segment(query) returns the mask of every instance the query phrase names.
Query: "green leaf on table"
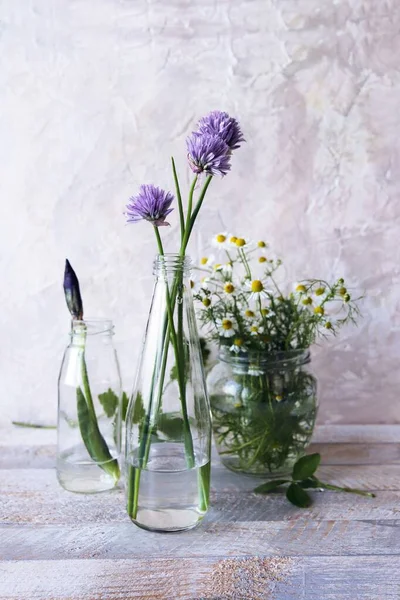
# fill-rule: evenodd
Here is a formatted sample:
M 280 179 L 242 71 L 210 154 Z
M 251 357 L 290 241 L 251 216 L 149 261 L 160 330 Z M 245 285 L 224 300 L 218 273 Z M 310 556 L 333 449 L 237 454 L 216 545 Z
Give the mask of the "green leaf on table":
M 321 460 L 321 457 L 319 453 L 308 455 L 301 458 L 296 462 L 293 468 L 293 480 L 298 481 L 304 480 L 311 477 L 315 472 L 317 470 Z
M 289 501 L 296 506 L 300 508 L 307 508 L 312 504 L 312 500 L 308 493 L 297 483 L 291 483 L 286 492 L 286 496 Z
M 125 391 L 124 391 L 122 395 L 121 410 L 121 415 L 122 421 L 125 421 L 126 419 L 126 415 L 128 407 L 129 402 L 129 398 Z
M 114 392 L 110 387 L 106 392 L 98 395 L 98 398 L 102 406 L 107 417 L 112 417 L 115 413 L 118 406 L 119 400 L 118 396 Z
M 270 492 L 287 483 L 290 483 L 290 480 L 276 479 L 278 480 L 272 480 L 263 484 L 259 486 L 254 489 L 254 493 L 263 494 L 271 493 Z
M 323 486 L 319 480 L 318 481 L 315 477 L 311 477 L 297 483 L 304 489 L 321 489 Z

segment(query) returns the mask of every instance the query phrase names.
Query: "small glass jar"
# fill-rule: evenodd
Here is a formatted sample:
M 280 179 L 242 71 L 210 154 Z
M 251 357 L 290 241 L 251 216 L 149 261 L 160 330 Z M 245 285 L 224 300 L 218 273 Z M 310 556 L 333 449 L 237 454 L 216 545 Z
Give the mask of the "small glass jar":
M 274 355 L 255 353 L 242 356 L 233 356 L 229 351 L 222 349 L 219 358 L 219 362 L 211 371 L 207 380 L 213 419 L 213 431 L 216 444 L 222 463 L 228 468 L 234 471 L 273 478 L 285 476 L 290 473 L 294 464 L 304 453 L 311 439 L 317 415 L 316 379 L 310 372 L 310 353 L 307 349 L 278 353 Z
M 112 321 L 104 319 L 89 319 L 84 321 L 74 320 L 71 327 L 71 340 L 64 354 L 58 382 L 58 430 L 57 475 L 60 484 L 69 491 L 84 493 L 93 493 L 109 490 L 115 487 L 119 479 L 120 473 L 118 458 L 121 445 L 121 380 L 118 362 L 112 339 L 114 330 Z

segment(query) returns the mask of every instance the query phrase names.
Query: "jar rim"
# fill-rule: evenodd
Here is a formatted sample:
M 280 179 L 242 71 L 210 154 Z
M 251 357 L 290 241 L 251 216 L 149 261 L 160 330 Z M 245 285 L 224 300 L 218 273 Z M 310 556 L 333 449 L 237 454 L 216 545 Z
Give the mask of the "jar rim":
M 232 355 L 227 348 L 221 347 L 218 356 L 222 362 L 229 363 L 236 366 L 256 365 L 271 368 L 271 367 L 298 366 L 307 364 L 311 362 L 311 353 L 309 348 L 298 349 L 294 349 L 286 351 L 269 352 L 263 351 L 251 351 L 237 355 Z
M 98 317 L 90 317 L 83 319 L 72 319 L 71 324 L 71 335 L 84 333 L 89 336 L 92 335 L 109 334 L 113 334 L 114 330 L 114 326 L 112 320 L 108 318 Z

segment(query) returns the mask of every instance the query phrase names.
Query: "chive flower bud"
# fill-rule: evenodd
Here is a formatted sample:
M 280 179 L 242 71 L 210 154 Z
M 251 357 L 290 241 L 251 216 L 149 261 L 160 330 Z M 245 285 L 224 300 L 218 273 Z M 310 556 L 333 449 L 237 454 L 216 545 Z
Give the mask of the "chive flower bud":
M 66 259 L 63 284 L 65 297 L 68 309 L 72 317 L 79 320 L 83 319 L 83 306 L 78 279 L 75 272 L 67 259 Z

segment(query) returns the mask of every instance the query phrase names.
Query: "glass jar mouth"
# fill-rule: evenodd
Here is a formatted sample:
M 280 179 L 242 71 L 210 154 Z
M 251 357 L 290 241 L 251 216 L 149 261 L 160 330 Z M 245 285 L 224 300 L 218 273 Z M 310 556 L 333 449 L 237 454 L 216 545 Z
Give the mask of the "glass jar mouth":
M 84 334 L 88 336 L 97 335 L 101 335 L 105 334 L 112 335 L 114 334 L 114 326 L 112 320 L 107 318 L 93 318 L 89 317 L 89 318 L 83 320 L 73 319 L 71 323 L 71 335 L 80 335 Z
M 309 349 L 298 349 L 286 351 L 282 351 L 271 353 L 265 352 L 251 351 L 233 356 L 227 348 L 220 348 L 219 355 L 219 359 L 223 362 L 231 364 L 235 367 L 242 368 L 258 366 L 263 369 L 274 369 L 291 368 L 308 364 L 311 362 L 311 354 Z
M 186 276 L 190 276 L 192 262 L 189 256 L 186 255 L 182 256 L 176 253 L 165 253 L 164 255 L 156 254 L 153 265 L 153 271 L 154 275 L 161 276 L 172 274 L 181 273 Z

